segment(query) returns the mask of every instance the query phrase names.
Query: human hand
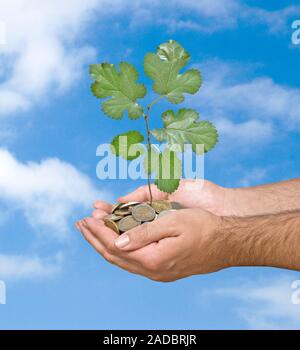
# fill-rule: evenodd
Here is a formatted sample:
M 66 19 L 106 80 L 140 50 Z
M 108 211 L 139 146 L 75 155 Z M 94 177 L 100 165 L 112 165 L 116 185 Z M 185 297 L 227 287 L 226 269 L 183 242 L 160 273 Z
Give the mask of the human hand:
M 153 280 L 166 282 L 172 281 L 192 275 L 214 272 L 227 267 L 226 251 L 223 246 L 222 237 L 219 233 L 219 226 L 221 218 L 201 209 L 194 208 L 180 210 L 168 214 L 152 222 L 141 225 L 125 233 L 120 236 L 105 226 L 101 217 L 96 218 L 87 218 L 77 223 L 77 227 L 82 233 L 88 242 L 109 262 L 131 272 L 143 275 Z M 99 216 L 101 209 L 103 219 L 110 207 L 103 203 L 102 208 L 98 210 Z
M 230 210 L 229 205 L 225 206 L 226 189 L 211 182 L 206 180 L 202 181 L 198 180 L 181 180 L 179 187 L 174 193 L 169 194 L 159 191 L 156 185 L 151 185 L 153 200 L 167 200 L 181 203 L 186 208 L 201 208 L 210 212 L 216 215 L 226 215 L 227 210 Z M 148 186 L 142 186 L 134 191 L 118 199 L 119 202 L 128 202 L 133 201 L 144 202 L 150 200 Z M 95 210 L 92 215 L 96 218 L 101 217 L 101 210 L 105 209 L 108 213 L 112 209 L 112 205 L 100 200 L 99 200 L 94 203 Z

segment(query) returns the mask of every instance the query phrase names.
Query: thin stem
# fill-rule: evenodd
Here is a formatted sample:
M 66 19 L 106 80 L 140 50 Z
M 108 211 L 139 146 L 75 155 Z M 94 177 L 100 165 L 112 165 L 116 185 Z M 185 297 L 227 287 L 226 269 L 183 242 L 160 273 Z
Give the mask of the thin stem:
M 147 140 L 148 158 L 151 153 L 151 142 L 150 135 L 151 137 L 149 126 L 149 111 L 151 107 L 149 106 L 147 106 L 147 111 L 144 117 L 146 126 L 147 134 Z M 151 184 L 150 182 L 151 178 L 151 174 L 149 171 L 149 169 L 147 169 L 148 176 L 147 181 L 148 181 L 148 185 L 150 200 L 150 204 L 152 204 L 153 199 L 152 195 Z M 149 165 L 149 160 L 148 162 L 148 167 Z
M 147 107 L 147 108 L 149 111 L 151 107 L 158 102 L 163 98 L 166 96 L 162 95 L 160 96 L 149 104 Z
M 150 154 L 151 156 L 151 135 L 149 125 L 149 112 L 153 105 L 160 101 L 165 96 L 159 96 L 158 98 L 149 104 L 146 108 L 147 112 L 144 115 L 145 122 L 146 126 L 147 134 L 147 140 L 148 158 Z M 152 204 L 153 200 L 152 192 L 151 187 L 151 172 L 149 172 L 149 169 L 147 169 L 148 173 L 148 179 L 147 177 L 149 193 L 150 200 L 150 204 Z M 149 165 L 149 160 L 148 162 L 148 167 Z

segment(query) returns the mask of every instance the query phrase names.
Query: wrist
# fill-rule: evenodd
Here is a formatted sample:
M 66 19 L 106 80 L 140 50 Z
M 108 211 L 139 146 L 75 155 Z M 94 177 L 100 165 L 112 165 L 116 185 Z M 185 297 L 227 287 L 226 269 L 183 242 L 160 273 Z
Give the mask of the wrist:
M 230 216 L 241 217 L 259 215 L 267 213 L 272 211 L 265 199 L 266 195 L 263 191 L 256 190 L 255 188 L 225 188 L 224 191 L 224 216 Z M 273 204 L 272 208 L 275 206 Z
M 223 194 L 223 207 L 222 216 L 243 216 L 244 210 L 240 202 L 241 202 L 241 196 L 243 195 L 242 190 L 243 189 L 237 188 L 222 188 Z
M 263 265 L 260 261 L 260 257 L 258 257 L 258 247 L 260 243 L 258 241 L 255 237 L 255 231 L 250 228 L 250 218 L 246 218 L 230 216 L 220 217 L 219 232 L 219 236 L 221 237 L 223 248 L 223 255 L 224 265 L 227 267 L 254 266 L 259 265 Z

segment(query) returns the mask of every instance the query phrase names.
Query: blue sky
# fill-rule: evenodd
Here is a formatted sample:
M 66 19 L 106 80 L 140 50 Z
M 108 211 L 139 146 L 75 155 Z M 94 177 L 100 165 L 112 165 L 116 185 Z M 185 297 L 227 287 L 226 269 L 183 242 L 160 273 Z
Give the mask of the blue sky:
M 300 307 L 291 303 L 291 282 L 299 277 L 299 273 L 269 268 L 236 268 L 205 276 L 196 276 L 170 284 L 157 283 L 128 273 L 108 264 L 87 244 L 73 227 L 74 219 L 90 214 L 92 199 L 99 197 L 111 200 L 143 183 L 138 181 L 98 181 L 95 172 L 98 160 L 95 154 L 98 144 L 109 142 L 114 135 L 132 127 L 126 118 L 120 122 L 111 121 L 100 112 L 99 103 L 89 92 L 88 64 L 105 61 L 116 63 L 125 59 L 141 70 L 144 54 L 155 49 L 157 45 L 171 38 L 180 42 L 192 56 L 191 64 L 200 68 L 205 81 L 198 95 L 187 98 L 183 105 L 196 107 L 203 118 L 213 121 L 219 129 L 220 141 L 216 149 L 205 157 L 205 177 L 224 186 L 247 186 L 282 180 L 299 176 L 300 84 L 299 68 L 300 47 L 291 43 L 291 23 L 300 17 L 300 8 L 295 1 L 248 1 L 230 0 L 168 1 L 108 1 L 104 0 L 40 1 L 6 0 L 1 5 L 0 21 L 6 25 L 6 42 L 0 46 L 0 277 L 7 285 L 7 305 L 0 305 L 0 328 L 51 329 L 91 328 L 95 329 L 170 328 L 204 329 L 299 328 Z M 151 127 L 160 126 L 160 114 L 167 105 L 163 104 L 153 108 Z M 151 84 L 142 73 L 139 81 L 145 82 L 150 92 Z M 135 122 L 134 128 L 143 131 L 143 120 Z

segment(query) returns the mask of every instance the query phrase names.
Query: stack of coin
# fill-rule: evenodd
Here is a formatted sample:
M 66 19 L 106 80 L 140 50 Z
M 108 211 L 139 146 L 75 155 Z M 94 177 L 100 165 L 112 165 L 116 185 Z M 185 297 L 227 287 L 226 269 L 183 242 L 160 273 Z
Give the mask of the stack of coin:
M 105 225 L 119 234 L 123 233 L 145 222 L 150 222 L 170 212 L 178 210 L 184 208 L 181 204 L 177 202 L 171 202 L 164 200 L 160 200 L 151 202 L 143 203 L 137 202 L 119 203 L 114 206 L 111 213 L 104 217 Z

